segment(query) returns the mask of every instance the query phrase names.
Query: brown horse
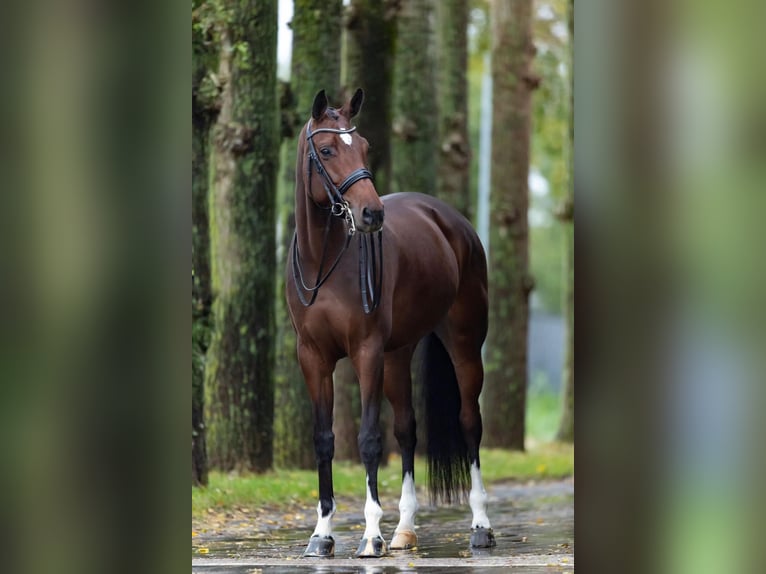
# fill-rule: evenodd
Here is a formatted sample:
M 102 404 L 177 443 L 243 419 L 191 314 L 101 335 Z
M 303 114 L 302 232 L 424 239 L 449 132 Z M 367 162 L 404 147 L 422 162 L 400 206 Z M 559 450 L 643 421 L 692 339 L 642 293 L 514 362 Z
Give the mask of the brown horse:
M 331 524 L 335 509 L 332 479 L 333 438 L 333 373 L 338 360 L 349 355 L 359 380 L 362 414 L 358 445 L 367 476 L 366 527 L 356 556 L 383 556 L 387 549 L 378 524 L 383 513 L 378 498 L 377 473 L 382 451 L 379 412 L 384 393 L 394 411 L 394 431 L 402 451 L 402 490 L 399 521 L 389 548 L 404 549 L 416 546 L 414 518 L 418 507 L 414 482 L 415 423 L 410 366 L 415 348 L 422 339 L 427 420 L 429 488 L 432 498 L 450 501 L 460 498 L 471 484 L 469 502 L 473 513 L 471 546 L 487 548 L 496 544 L 486 512 L 486 494 L 481 480 L 479 454 L 482 426 L 478 400 L 483 382 L 481 350 L 487 331 L 487 274 L 484 250 L 470 223 L 453 208 L 430 196 L 416 193 L 398 193 L 379 198 L 366 165 L 368 143 L 349 122 L 359 112 L 365 95 L 359 89 L 341 109 L 330 108 L 324 90 L 318 93 L 312 105 L 312 116 L 300 134 L 297 158 L 295 200 L 296 232 L 287 266 L 286 296 L 297 337 L 297 355 L 313 405 L 315 446 L 319 484 L 318 520 L 304 556 L 332 556 L 335 550 Z M 348 249 L 356 236 L 359 250 Z

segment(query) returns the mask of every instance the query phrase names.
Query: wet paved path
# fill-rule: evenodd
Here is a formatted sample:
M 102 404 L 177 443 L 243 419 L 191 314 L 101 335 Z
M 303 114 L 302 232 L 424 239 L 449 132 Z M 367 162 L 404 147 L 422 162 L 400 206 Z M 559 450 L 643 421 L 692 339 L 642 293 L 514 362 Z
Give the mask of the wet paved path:
M 388 574 L 398 572 L 490 573 L 497 574 L 510 570 L 529 573 L 574 571 L 574 486 L 572 478 L 554 481 L 494 484 L 488 485 L 489 505 L 488 513 L 492 521 L 497 543 L 494 549 L 473 551 L 469 548 L 470 512 L 467 506 L 451 507 L 431 507 L 423 505 L 418 514 L 418 547 L 414 550 L 393 552 L 381 559 L 357 559 L 353 557 L 363 530 L 362 500 L 355 509 L 346 502 L 334 521 L 336 544 L 335 559 L 302 559 L 301 555 L 314 525 L 314 513 L 308 513 L 296 527 L 249 530 L 245 533 L 224 530 L 214 534 L 203 534 L 194 539 L 192 570 L 201 574 L 278 574 L 299 572 Z M 389 542 L 398 518 L 397 501 L 383 500 L 385 514 L 380 527 Z M 210 549 L 206 555 L 199 554 L 199 547 Z

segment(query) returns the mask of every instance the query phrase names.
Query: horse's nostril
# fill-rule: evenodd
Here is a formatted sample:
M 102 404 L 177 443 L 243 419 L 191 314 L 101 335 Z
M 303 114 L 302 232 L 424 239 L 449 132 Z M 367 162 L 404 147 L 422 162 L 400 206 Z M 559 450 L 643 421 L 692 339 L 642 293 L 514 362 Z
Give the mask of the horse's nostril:
M 362 211 L 362 220 L 365 225 L 380 225 L 383 221 L 384 213 L 383 215 L 383 210 L 372 210 L 366 207 Z

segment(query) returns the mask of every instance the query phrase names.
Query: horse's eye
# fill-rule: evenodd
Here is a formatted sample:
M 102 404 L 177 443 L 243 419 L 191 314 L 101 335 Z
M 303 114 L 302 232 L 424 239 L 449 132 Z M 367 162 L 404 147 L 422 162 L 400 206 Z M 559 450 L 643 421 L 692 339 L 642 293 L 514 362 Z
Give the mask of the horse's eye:
M 322 148 L 320 151 L 320 152 L 323 156 L 328 157 L 332 155 L 332 150 L 329 148 Z

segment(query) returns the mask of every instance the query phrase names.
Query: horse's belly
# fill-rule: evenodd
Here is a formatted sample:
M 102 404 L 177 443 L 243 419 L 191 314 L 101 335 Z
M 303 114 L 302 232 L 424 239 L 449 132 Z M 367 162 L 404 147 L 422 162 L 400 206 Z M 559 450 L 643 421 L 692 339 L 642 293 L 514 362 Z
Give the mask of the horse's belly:
M 412 285 L 411 289 L 404 289 L 400 287 L 394 295 L 392 309 L 391 335 L 386 346 L 387 350 L 396 349 L 417 342 L 424 336 L 432 331 L 446 315 L 455 299 L 458 287 L 451 281 L 444 279 L 440 281 L 423 281 L 421 286 Z

